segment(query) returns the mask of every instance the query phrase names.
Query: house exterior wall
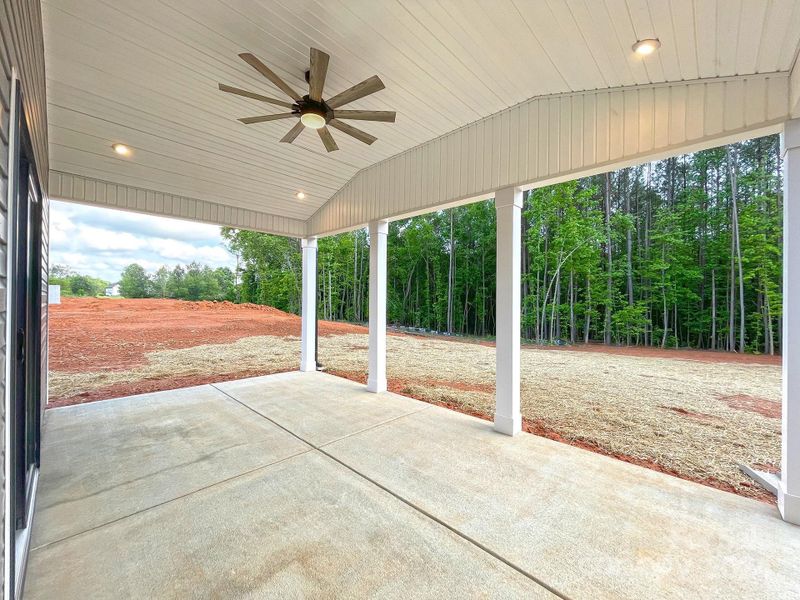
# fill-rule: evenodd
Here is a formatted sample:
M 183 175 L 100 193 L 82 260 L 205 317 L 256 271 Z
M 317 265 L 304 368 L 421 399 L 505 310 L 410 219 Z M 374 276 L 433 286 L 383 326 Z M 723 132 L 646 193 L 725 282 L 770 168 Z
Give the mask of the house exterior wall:
M 7 303 L 7 244 L 9 237 L 8 208 L 9 176 L 9 143 L 12 66 L 20 78 L 24 101 L 24 111 L 31 136 L 44 199 L 47 197 L 47 174 L 49 170 L 47 143 L 44 58 L 40 5 L 37 0 L 1 0 L 0 5 L 0 332 L 0 357 L 5 365 L 6 355 L 5 323 Z M 6 483 L 4 468 L 1 476 L 0 489 L 3 501 L 1 505 L 3 529 L 0 539 L 4 549 L 0 557 L 5 578 L 5 553 L 7 532 L 5 527 Z M 48 207 L 46 199 L 43 203 L 43 262 L 42 277 L 46 290 L 48 245 L 47 237 Z M 47 347 L 46 292 L 43 298 L 43 351 L 46 357 Z M 0 427 L 5 441 L 5 402 L 0 405 Z M 5 368 L 0 370 L 0 392 L 5 398 Z M 2 452 L 2 460 L 4 465 L 6 446 L 4 442 Z M 46 360 L 42 368 L 46 373 Z

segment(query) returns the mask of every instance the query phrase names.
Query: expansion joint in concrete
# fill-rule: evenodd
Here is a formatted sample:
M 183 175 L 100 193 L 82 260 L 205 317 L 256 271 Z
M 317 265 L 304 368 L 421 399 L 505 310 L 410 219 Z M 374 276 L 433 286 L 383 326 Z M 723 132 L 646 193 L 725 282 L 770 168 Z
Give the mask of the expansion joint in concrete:
M 512 569 L 563 600 L 571 600 L 568 596 L 554 588 L 534 575 L 465 533 L 384 485 L 326 451 L 323 447 L 334 443 L 334 441 L 319 446 L 300 436 L 278 422 L 248 405 L 211 383 L 210 386 L 253 412 L 312 448 L 324 456 L 340 465 L 371 484 L 433 521 Z M 421 411 L 417 411 L 402 415 L 352 434 L 353 435 L 372 429 L 384 426 L 389 423 L 403 418 Z

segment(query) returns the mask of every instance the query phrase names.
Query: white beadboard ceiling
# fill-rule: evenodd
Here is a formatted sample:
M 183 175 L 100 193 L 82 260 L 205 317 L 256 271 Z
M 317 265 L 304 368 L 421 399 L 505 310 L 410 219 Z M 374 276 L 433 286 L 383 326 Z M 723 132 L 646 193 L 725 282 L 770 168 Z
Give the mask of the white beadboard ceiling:
M 139 0 L 43 0 L 51 170 L 294 219 L 307 220 L 360 170 L 533 97 L 566 92 L 761 73 L 787 72 L 793 67 L 800 38 L 800 2 L 791 0 Z M 283 99 L 283 94 L 236 56 L 251 51 L 296 89 L 308 89 L 303 78 L 312 46 L 332 55 L 324 92 L 326 98 L 376 73 L 387 89 L 344 107 L 350 109 L 397 110 L 397 123 L 354 123 L 379 138 L 369 147 L 333 129 L 340 151 L 326 154 L 317 135 L 305 130 L 292 145 L 277 142 L 295 122 L 287 120 L 245 126 L 234 119 L 285 110 L 217 91 L 218 81 Z M 663 47 L 643 60 L 630 51 L 636 39 L 659 37 Z M 118 141 L 133 147 L 131 158 L 118 157 L 109 146 Z M 294 197 L 301 189 L 307 196 L 301 202 Z

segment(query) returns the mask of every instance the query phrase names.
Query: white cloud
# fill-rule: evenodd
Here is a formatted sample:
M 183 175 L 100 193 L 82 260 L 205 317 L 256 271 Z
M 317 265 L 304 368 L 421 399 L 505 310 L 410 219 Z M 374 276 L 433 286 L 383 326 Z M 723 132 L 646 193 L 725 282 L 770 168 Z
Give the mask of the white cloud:
M 178 264 L 186 264 L 194 261 L 214 267 L 235 267 L 235 257 L 226 250 L 217 226 L 55 201 L 50 203 L 50 263 L 67 265 L 76 271 L 111 281 L 117 281 L 124 267 L 135 262 L 151 272 L 165 265 L 171 268 Z
M 77 229 L 77 237 L 87 249 L 94 250 L 135 251 L 140 250 L 147 246 L 147 240 L 143 238 L 138 238 L 132 234 L 124 232 L 115 231 L 84 225 L 80 225 Z

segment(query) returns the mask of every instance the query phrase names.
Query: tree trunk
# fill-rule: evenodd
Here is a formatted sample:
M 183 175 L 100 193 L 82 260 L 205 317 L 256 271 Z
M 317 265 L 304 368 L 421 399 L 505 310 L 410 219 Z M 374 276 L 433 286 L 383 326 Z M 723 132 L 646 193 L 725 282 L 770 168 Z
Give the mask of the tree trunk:
M 590 337 L 591 315 L 591 283 L 590 276 L 591 275 L 587 274 L 586 279 L 586 287 L 587 301 L 585 311 L 584 336 L 584 343 L 588 345 Z
M 744 284 L 741 246 L 738 217 L 738 171 L 737 152 L 736 147 L 732 145 L 727 147 L 727 151 L 730 174 L 733 224 L 734 229 L 733 232 L 735 241 L 736 257 L 738 268 L 739 290 L 739 306 L 740 320 L 739 351 L 744 353 L 745 349 L 745 338 L 746 332 L 745 325 Z
M 734 251 L 735 245 L 733 232 L 731 232 L 730 267 L 728 287 L 729 328 L 728 337 L 728 351 L 735 351 L 735 342 L 736 338 L 735 327 L 735 304 L 734 300 L 735 278 L 735 253 Z
M 628 226 L 626 233 L 626 248 L 627 262 L 626 266 L 627 272 L 627 290 L 628 304 L 629 308 L 633 307 L 634 301 L 633 281 L 632 258 L 632 227 Z M 630 198 L 630 192 L 626 185 L 625 196 L 625 206 L 626 214 L 632 217 Z M 626 340 L 628 346 L 631 342 L 630 327 L 628 326 L 626 334 Z
M 576 340 L 575 305 L 574 269 L 570 269 L 569 288 L 570 319 L 570 341 L 573 345 Z
M 447 291 L 447 333 L 453 334 L 453 300 L 455 268 L 454 228 L 454 209 L 450 209 L 450 225 L 449 248 L 448 290 Z
M 712 268 L 711 273 L 711 307 L 712 311 L 711 324 L 712 329 L 711 332 L 710 344 L 712 350 L 716 350 L 717 334 L 716 330 L 717 322 L 717 316 L 716 311 L 717 307 L 716 292 L 716 278 L 715 269 Z
M 665 348 L 667 340 L 669 328 L 669 314 L 668 310 L 666 292 L 665 269 L 661 268 L 663 312 L 663 334 L 661 344 L 661 348 Z M 665 260 L 665 246 L 662 244 L 662 264 Z
M 604 336 L 604 344 L 611 344 L 611 318 L 613 291 L 612 260 L 611 227 L 610 219 L 611 217 L 611 204 L 610 200 L 611 188 L 611 180 L 610 173 L 605 173 L 605 188 L 604 207 L 605 217 L 606 239 L 607 277 L 607 289 L 605 311 Z
M 764 294 L 764 303 L 765 319 L 767 327 L 766 332 L 766 350 L 770 355 L 774 355 L 775 351 L 774 336 L 770 303 L 769 298 L 769 293 L 765 285 Z

